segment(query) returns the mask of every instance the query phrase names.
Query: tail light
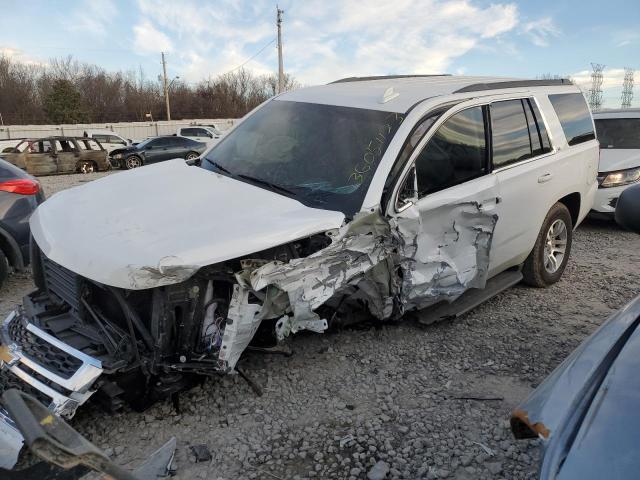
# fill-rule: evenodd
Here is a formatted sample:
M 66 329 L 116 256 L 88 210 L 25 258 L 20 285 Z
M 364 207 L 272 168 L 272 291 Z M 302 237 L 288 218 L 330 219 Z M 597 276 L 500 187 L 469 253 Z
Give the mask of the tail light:
M 34 195 L 38 193 L 40 189 L 40 186 L 38 182 L 30 179 L 14 179 L 16 180 L 11 180 L 0 182 L 0 191 L 4 191 L 24 195 Z

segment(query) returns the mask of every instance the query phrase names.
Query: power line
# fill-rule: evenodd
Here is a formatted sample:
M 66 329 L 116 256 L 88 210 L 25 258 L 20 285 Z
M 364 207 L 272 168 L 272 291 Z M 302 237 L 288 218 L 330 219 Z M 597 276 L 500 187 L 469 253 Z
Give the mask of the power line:
M 273 38 L 259 50 L 253 55 L 244 62 L 236 67 L 228 71 L 221 75 L 225 75 L 241 68 L 256 57 L 270 45 L 274 43 L 276 40 L 276 38 Z

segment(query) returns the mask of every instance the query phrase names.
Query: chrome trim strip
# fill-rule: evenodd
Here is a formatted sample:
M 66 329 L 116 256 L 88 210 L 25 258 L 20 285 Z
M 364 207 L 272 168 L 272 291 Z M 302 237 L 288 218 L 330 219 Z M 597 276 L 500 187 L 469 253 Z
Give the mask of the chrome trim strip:
M 543 154 L 514 163 L 510 164 L 497 168 L 493 169 L 492 173 L 497 173 L 516 167 L 530 163 L 556 154 L 558 151 L 555 147 L 549 152 Z
M 25 356 L 19 356 L 19 362 L 41 375 L 68 390 L 81 392 L 87 389 L 101 374 L 102 370 L 91 365 L 83 363 L 73 375 L 69 379 L 65 379 L 52 372 L 29 358 Z

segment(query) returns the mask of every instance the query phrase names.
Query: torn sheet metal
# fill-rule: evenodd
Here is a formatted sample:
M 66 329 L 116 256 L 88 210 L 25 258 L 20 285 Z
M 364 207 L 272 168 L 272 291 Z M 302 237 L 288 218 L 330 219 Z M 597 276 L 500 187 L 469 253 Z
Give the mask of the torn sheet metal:
M 229 307 L 226 326 L 223 334 L 222 343 L 219 355 L 219 359 L 224 362 L 225 368 L 232 369 L 234 368 L 242 353 L 246 348 L 255 334 L 262 319 L 258 315 L 261 309 L 261 305 L 257 303 L 249 303 L 249 298 L 250 290 L 235 284 L 232 298 Z
M 398 263 L 403 272 L 402 293 L 401 299 L 405 310 L 424 308 L 444 300 L 452 302 L 469 288 L 483 288 L 487 280 L 490 252 L 494 229 L 498 219 L 497 215 L 485 212 L 477 203 L 468 202 L 454 205 L 447 205 L 421 213 L 414 209 L 414 217 L 408 216 L 397 218 L 397 232 L 401 245 L 401 257 Z
M 377 212 L 364 212 L 357 215 L 352 222 L 341 228 L 330 246 L 307 257 L 294 259 L 288 262 L 243 261 L 243 270 L 236 275 L 239 284 L 230 308 L 231 332 L 225 331 L 220 357 L 231 370 L 250 339 L 262 319 L 276 319 L 276 334 L 279 340 L 300 330 L 324 331 L 329 324 L 315 311 L 338 293 L 367 306 L 370 314 L 379 319 L 386 319 L 410 309 L 418 309 L 446 300 L 453 301 L 467 289 L 484 287 L 487 279 L 491 241 L 498 216 L 485 212 L 477 203 L 463 203 L 434 209 L 421 216 L 418 211 L 390 222 Z M 250 292 L 262 301 L 262 305 L 244 304 Z M 237 339 L 236 328 L 244 328 L 241 341 Z

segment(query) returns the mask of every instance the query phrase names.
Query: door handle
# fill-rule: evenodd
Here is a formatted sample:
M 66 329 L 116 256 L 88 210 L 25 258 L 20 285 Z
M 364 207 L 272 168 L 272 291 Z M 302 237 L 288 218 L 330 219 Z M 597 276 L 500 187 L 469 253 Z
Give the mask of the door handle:
M 546 173 L 537 178 L 538 183 L 543 183 L 547 182 L 551 180 L 553 176 L 551 173 Z

